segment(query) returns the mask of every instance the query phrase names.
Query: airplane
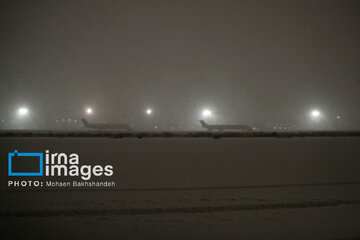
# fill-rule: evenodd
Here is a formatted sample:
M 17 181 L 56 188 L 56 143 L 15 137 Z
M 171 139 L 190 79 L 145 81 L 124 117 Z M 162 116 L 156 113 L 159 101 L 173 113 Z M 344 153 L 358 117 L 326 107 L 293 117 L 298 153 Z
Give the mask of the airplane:
M 238 130 L 242 131 L 251 132 L 253 131 L 253 129 L 246 125 L 211 125 L 207 124 L 204 120 L 200 120 L 200 122 L 203 128 L 205 128 L 210 131 L 213 130 L 223 131 L 226 130 Z
M 130 127 L 126 124 L 108 124 L 104 123 L 96 124 L 91 124 L 85 119 L 81 119 L 82 122 L 86 128 L 97 129 L 103 130 L 107 129 L 114 130 L 123 130 L 132 131 L 132 128 Z

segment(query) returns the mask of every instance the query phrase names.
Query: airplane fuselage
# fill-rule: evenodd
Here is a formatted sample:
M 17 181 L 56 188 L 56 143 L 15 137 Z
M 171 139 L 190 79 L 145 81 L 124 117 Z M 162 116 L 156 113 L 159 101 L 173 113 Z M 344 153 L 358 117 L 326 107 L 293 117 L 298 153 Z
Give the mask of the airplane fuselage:
M 240 125 L 211 125 L 205 128 L 211 129 L 218 130 L 225 130 L 240 129 L 244 129 L 244 126 Z
M 90 125 L 86 126 L 87 128 L 98 129 L 111 129 L 116 130 L 118 129 L 129 130 L 129 127 L 127 125 L 117 124 L 88 124 Z
M 130 131 L 133 129 L 126 124 L 110 124 L 102 123 L 92 124 L 88 123 L 85 119 L 82 119 L 82 121 L 85 127 L 88 128 L 92 129 L 107 130 L 125 130 Z
M 201 120 L 200 122 L 203 128 L 210 130 L 216 130 L 220 131 L 229 130 L 238 130 L 250 132 L 253 131 L 249 126 L 245 125 L 210 125 L 205 122 L 206 121 Z

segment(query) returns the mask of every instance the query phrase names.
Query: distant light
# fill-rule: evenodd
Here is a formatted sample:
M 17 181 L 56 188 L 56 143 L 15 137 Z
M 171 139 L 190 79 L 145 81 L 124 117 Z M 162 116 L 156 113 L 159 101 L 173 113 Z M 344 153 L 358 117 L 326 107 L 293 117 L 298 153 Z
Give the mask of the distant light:
M 210 110 L 206 109 L 204 111 L 203 109 L 202 116 L 206 118 L 208 117 L 211 117 L 212 116 L 212 112 Z
M 146 109 L 146 113 L 147 115 L 151 115 L 153 111 L 151 110 L 153 109 Z
M 93 109 L 91 108 L 87 108 L 86 111 L 87 114 L 89 115 L 93 114 Z
M 321 113 L 317 110 L 313 110 L 311 113 L 311 117 L 315 118 L 316 119 L 320 117 Z
M 20 116 L 24 116 L 28 115 L 29 111 L 27 108 L 23 107 L 18 110 L 18 115 Z
M 339 115 L 335 117 L 338 119 L 341 119 L 341 116 Z

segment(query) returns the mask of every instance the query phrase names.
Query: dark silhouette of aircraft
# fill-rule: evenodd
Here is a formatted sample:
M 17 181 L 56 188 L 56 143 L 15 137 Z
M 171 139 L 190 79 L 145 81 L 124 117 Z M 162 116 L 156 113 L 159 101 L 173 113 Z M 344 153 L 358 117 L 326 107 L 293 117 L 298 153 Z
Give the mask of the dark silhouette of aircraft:
M 207 124 L 204 120 L 200 120 L 200 122 L 203 128 L 205 128 L 210 131 L 213 130 L 223 131 L 226 130 L 236 130 L 248 132 L 252 132 L 253 130 L 249 126 L 245 125 L 211 125 Z
M 104 123 L 96 124 L 91 124 L 85 119 L 81 119 L 82 122 L 86 128 L 97 129 L 103 130 L 107 129 L 114 130 L 123 130 L 132 131 L 132 128 L 130 127 L 126 124 L 108 124 Z

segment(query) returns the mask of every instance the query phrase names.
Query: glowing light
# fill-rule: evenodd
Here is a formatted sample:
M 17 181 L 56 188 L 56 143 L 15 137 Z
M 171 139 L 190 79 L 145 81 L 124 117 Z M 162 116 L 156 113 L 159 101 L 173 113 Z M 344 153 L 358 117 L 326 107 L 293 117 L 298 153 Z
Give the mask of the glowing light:
M 210 110 L 206 109 L 202 111 L 202 116 L 206 118 L 209 117 L 213 116 L 212 115 L 212 112 Z
M 86 110 L 86 114 L 90 115 L 93 114 L 93 109 L 91 108 L 87 108 Z
M 335 117 L 338 119 L 341 119 L 341 116 L 339 115 Z
M 311 113 L 311 117 L 316 119 L 320 117 L 321 113 L 317 110 L 313 110 Z
M 18 111 L 18 115 L 20 116 L 24 116 L 28 115 L 29 111 L 27 108 L 23 107 L 21 107 Z
M 147 115 L 151 115 L 153 111 L 151 110 L 153 109 L 146 109 L 146 113 Z

